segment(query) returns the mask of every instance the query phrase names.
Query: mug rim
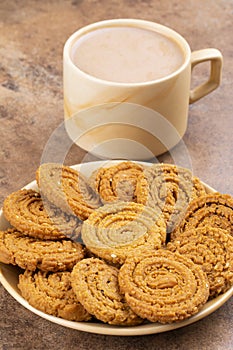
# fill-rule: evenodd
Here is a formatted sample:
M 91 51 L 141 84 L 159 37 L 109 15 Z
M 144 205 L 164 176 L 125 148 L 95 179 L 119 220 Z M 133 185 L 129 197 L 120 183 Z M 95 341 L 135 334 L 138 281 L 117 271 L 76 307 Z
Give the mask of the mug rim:
M 79 72 L 82 76 L 97 83 L 108 86 L 123 87 L 139 87 L 148 86 L 166 81 L 178 75 L 186 68 L 190 61 L 191 54 L 191 50 L 189 45 L 185 38 L 180 34 L 171 28 L 167 26 L 163 25 L 159 23 L 146 20 L 131 18 L 119 18 L 115 19 L 111 19 L 95 22 L 82 27 L 76 31 L 72 34 L 70 36 L 65 43 L 63 50 L 63 65 L 66 62 L 75 70 Z M 127 26 L 137 27 L 145 29 L 157 31 L 162 34 L 170 34 L 177 44 L 180 44 L 185 57 L 184 62 L 173 72 L 161 78 L 142 82 L 133 82 L 129 83 L 125 82 L 118 82 L 102 79 L 85 72 L 77 66 L 74 63 L 71 57 L 71 51 L 73 46 L 77 39 L 84 35 L 101 28 Z

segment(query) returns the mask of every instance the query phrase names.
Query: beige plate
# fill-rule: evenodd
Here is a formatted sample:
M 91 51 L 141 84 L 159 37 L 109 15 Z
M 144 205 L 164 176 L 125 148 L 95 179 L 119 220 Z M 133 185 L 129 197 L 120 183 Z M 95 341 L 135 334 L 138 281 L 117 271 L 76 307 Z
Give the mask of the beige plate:
M 142 325 L 130 327 L 113 326 L 101 323 L 87 322 L 77 322 L 69 321 L 46 314 L 29 305 L 27 301 L 22 298 L 17 287 L 18 277 L 20 270 L 16 267 L 0 263 L 0 281 L 7 291 L 22 305 L 34 313 L 52 322 L 70 328 L 82 331 L 99 334 L 125 336 L 133 336 L 160 333 L 176 329 L 193 323 L 207 316 L 212 313 L 224 304 L 233 294 L 233 286 L 225 293 L 206 303 L 200 312 L 184 321 L 170 324 L 150 323 Z M 110 164 L 109 160 L 104 162 L 93 162 L 80 165 L 75 165 L 74 168 L 81 171 L 84 175 L 88 176 L 92 171 L 101 166 Z M 0 230 L 5 230 L 9 225 L 4 216 L 1 210 L 0 212 Z M 29 188 L 36 188 L 36 182 L 34 181 L 24 187 Z M 204 184 L 208 191 L 209 192 L 216 192 L 214 189 L 205 184 Z

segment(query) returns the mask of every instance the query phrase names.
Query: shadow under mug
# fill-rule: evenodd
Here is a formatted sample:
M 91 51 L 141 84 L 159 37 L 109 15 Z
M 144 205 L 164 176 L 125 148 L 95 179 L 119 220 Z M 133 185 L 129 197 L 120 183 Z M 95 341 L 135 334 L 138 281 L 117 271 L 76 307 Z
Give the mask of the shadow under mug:
M 75 143 L 85 150 L 102 158 L 109 158 L 114 159 L 118 158 L 145 160 L 163 153 L 175 146 L 182 138 L 187 128 L 187 124 L 189 104 L 194 102 L 211 92 L 219 86 L 221 80 L 222 62 L 222 56 L 219 50 L 211 48 L 191 52 L 189 45 L 181 35 L 168 27 L 152 22 L 136 19 L 114 19 L 94 23 L 80 29 L 72 35 L 65 44 L 63 54 L 63 78 L 65 123 L 68 134 Z M 181 66 L 172 73 L 159 79 L 140 83 L 122 83 L 103 80 L 90 75 L 78 68 L 72 60 L 71 54 L 74 44 L 86 34 L 102 28 L 111 28 L 114 27 L 135 27 L 157 32 L 174 40 L 180 47 L 184 54 L 184 60 Z M 192 71 L 195 66 L 206 61 L 210 61 L 210 71 L 206 81 L 190 90 Z M 72 122 L 66 123 L 72 116 Z

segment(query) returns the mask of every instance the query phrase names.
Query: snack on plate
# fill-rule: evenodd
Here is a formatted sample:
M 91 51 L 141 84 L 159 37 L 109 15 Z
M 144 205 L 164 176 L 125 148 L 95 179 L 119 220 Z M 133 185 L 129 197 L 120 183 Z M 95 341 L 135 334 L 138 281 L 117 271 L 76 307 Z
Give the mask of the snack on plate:
M 59 240 L 43 240 L 27 236 L 18 231 L 14 227 L 5 231 L 0 231 L 0 262 L 8 264 L 17 265 L 23 269 L 35 271 L 37 268 L 43 271 L 54 271 L 52 272 L 61 271 L 72 270 L 73 266 L 85 256 L 85 248 L 79 243 L 71 242 L 73 241 L 67 239 Z
M 99 195 L 104 203 L 112 202 L 117 200 L 124 201 L 128 202 L 129 201 L 137 202 L 137 197 L 135 192 L 137 180 L 139 175 L 144 171 L 144 167 L 138 164 L 129 161 L 125 161 L 108 167 L 102 167 L 96 170 L 92 175 L 89 180 L 90 184 Z
M 118 325 L 131 326 L 140 324 L 143 320 L 134 313 L 126 302 L 123 295 L 120 292 L 118 282 L 118 268 L 108 265 L 102 260 L 95 258 L 90 258 L 88 259 L 84 259 L 76 264 L 71 274 L 71 280 L 72 286 L 77 298 L 89 313 L 93 315 L 98 319 L 106 323 L 114 325 Z
M 126 257 L 134 253 L 135 249 L 139 249 L 147 246 L 155 248 L 159 248 L 166 242 L 166 224 L 163 218 L 160 218 L 156 210 L 133 202 L 115 202 L 111 204 L 106 204 L 98 209 L 90 215 L 88 219 L 83 223 L 81 235 L 83 242 L 89 250 L 97 256 L 113 263 L 120 264 L 124 263 Z
M 174 252 L 179 252 L 182 256 L 186 256 L 191 259 L 194 263 L 199 265 L 207 275 L 210 287 L 210 297 L 213 298 L 226 291 L 233 285 L 233 238 L 227 231 L 220 228 L 216 228 L 209 226 L 206 226 L 195 229 L 191 229 L 179 234 L 173 242 L 168 243 L 167 248 Z
M 217 193 L 210 193 L 200 197 L 192 201 L 187 209 L 184 217 L 179 226 L 172 232 L 171 236 L 171 240 L 173 240 L 181 233 L 193 228 L 195 229 L 199 227 L 210 226 L 225 229 L 233 236 L 233 199 L 230 195 Z
M 99 197 L 89 185 L 86 178 L 79 172 L 70 167 L 54 163 L 45 163 L 39 167 L 36 173 L 36 178 L 41 194 L 56 206 L 65 212 L 69 213 L 73 213 L 83 220 L 87 219 L 92 212 L 101 205 Z
M 159 249 L 159 250 L 129 257 L 119 270 L 119 283 L 121 292 L 125 295 L 125 299 L 134 312 L 140 316 L 152 322 L 169 323 L 183 320 L 197 313 L 207 301 L 209 296 L 209 285 L 207 277 L 200 266 L 193 263 L 192 260 L 177 253 L 173 253 L 165 249 Z
M 103 161 L 88 179 L 73 168 L 54 163 L 41 164 L 36 173 L 38 190 L 24 189 L 11 193 L 4 201 L 3 212 L 9 223 L 9 228 L 0 231 L 0 262 L 18 266 L 26 271 L 19 276 L 18 286 L 22 296 L 34 307 L 48 314 L 74 321 L 91 321 L 119 326 L 134 326 L 150 322 L 170 323 L 184 320 L 199 312 L 208 301 L 233 288 L 233 197 L 218 193 L 207 193 L 201 181 L 188 170 L 171 164 L 142 165 L 135 162 L 123 161 L 104 168 Z
M 136 190 L 137 201 L 145 205 L 160 209 L 167 223 L 167 229 L 170 233 L 179 222 L 183 216 L 188 205 L 191 200 L 205 194 L 206 192 L 204 187 L 199 179 L 193 176 L 190 170 L 170 164 L 153 164 L 152 166 L 147 168 L 138 178 Z
M 51 205 L 43 200 L 39 192 L 31 189 L 23 189 L 12 193 L 4 199 L 3 209 L 4 215 L 11 225 L 26 235 L 42 239 L 62 239 L 67 237 L 77 237 L 80 235 L 81 221 L 76 217 L 72 215 L 67 215 L 58 208 Z
M 73 321 L 87 321 L 91 319 L 91 316 L 78 301 L 71 286 L 71 273 L 66 271 L 64 272 L 41 272 L 43 271 L 34 272 L 26 270 L 24 273 L 19 276 L 19 280 L 18 287 L 22 295 L 29 303 L 31 305 L 37 309 L 51 315 Z

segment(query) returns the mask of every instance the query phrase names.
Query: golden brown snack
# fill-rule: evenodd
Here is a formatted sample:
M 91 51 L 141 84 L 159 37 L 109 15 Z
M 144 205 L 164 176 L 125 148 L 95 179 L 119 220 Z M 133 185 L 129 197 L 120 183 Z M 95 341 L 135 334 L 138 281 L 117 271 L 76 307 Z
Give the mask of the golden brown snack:
M 183 216 L 188 205 L 191 200 L 205 194 L 206 192 L 204 187 L 199 179 L 193 176 L 190 170 L 170 164 L 154 164 L 143 172 L 138 178 L 136 190 L 137 202 L 156 208 L 159 207 L 167 223 L 167 229 L 170 233 L 179 222 Z
M 118 200 L 123 201 L 130 201 L 137 202 L 137 197 L 135 192 L 136 188 L 136 184 L 138 176 L 144 171 L 144 167 L 136 163 L 128 161 L 126 161 L 107 167 L 102 167 L 96 170 L 92 175 L 89 180 L 91 185 L 100 196 L 104 203 L 111 202 Z
M 159 217 L 155 209 L 149 208 L 137 203 L 129 202 L 115 202 L 110 204 L 106 204 L 95 211 L 89 217 L 83 224 L 82 229 L 81 236 L 86 247 L 94 254 L 99 257 L 103 258 L 109 262 L 118 264 L 122 264 L 128 255 L 134 254 L 135 250 L 147 246 L 155 248 L 159 248 L 166 242 L 166 224 L 163 218 Z
M 87 219 L 92 212 L 102 204 L 99 197 L 89 185 L 85 177 L 79 172 L 69 167 L 54 163 L 45 163 L 39 167 L 36 173 L 36 179 L 41 192 L 43 196 L 56 206 L 68 213 L 73 213 L 83 220 Z
M 42 239 L 62 239 L 68 237 L 77 239 L 80 234 L 80 231 L 82 222 L 77 218 L 72 215 L 66 215 L 59 209 L 43 201 L 39 192 L 31 189 L 24 189 L 12 193 L 4 199 L 3 209 L 4 215 L 11 225 L 26 235 Z
M 173 242 L 174 243 L 168 243 L 167 248 L 173 252 L 177 251 L 182 255 L 192 259 L 193 262 L 199 265 L 207 275 L 210 287 L 210 297 L 213 298 L 227 291 L 233 284 L 233 237 L 225 230 L 208 226 L 188 230 L 183 233 L 179 234 Z
M 88 258 L 90 259 L 85 259 L 76 264 L 71 274 L 71 280 L 72 286 L 77 298 L 87 311 L 101 321 L 114 325 L 130 326 L 140 324 L 143 320 L 132 311 L 126 302 L 123 295 L 119 292 L 118 277 L 118 269 L 112 266 L 108 265 L 102 260 L 95 258 Z
M 171 240 L 173 240 L 181 233 L 191 229 L 206 226 L 210 226 L 225 229 L 233 236 L 233 199 L 230 195 L 226 194 L 215 193 L 211 193 L 200 197 L 193 200 L 188 207 L 185 215 L 179 226 L 171 233 Z
M 87 321 L 91 319 L 91 316 L 77 300 L 77 299 L 71 285 L 71 273 L 66 271 L 53 273 L 51 272 L 34 272 L 26 270 L 24 273 L 19 276 L 19 280 L 18 287 L 22 295 L 29 303 L 32 306 L 39 310 L 51 315 L 73 321 Z
M 52 272 L 71 270 L 77 262 L 84 258 L 85 252 L 84 247 L 79 243 L 72 242 L 71 240 L 66 239 L 54 241 L 50 240 L 42 240 L 26 236 L 20 232 L 13 228 L 4 231 L 0 231 L 0 261 L 7 264 L 17 265 L 22 268 L 34 271 L 38 268 L 43 271 L 54 271 Z
M 192 260 L 177 253 L 173 253 L 164 249 L 160 249 L 156 251 L 146 252 L 140 255 L 135 255 L 127 259 L 120 269 L 118 278 L 121 292 L 125 294 L 126 301 L 135 313 L 141 317 L 153 322 L 169 323 L 183 320 L 197 313 L 207 301 L 209 296 L 209 286 L 207 276 L 200 267 L 192 262 Z

